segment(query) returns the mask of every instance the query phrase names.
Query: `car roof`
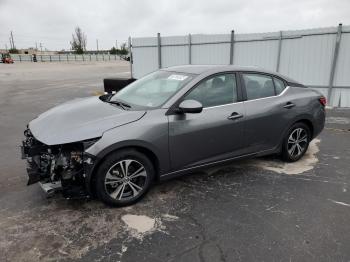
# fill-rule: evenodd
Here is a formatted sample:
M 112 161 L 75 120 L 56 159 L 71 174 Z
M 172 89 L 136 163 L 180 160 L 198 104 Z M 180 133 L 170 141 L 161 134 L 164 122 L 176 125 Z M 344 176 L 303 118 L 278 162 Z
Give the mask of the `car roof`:
M 288 77 L 275 72 L 254 66 L 247 66 L 225 65 L 181 65 L 179 66 L 174 66 L 161 69 L 161 70 L 165 71 L 176 72 L 182 73 L 195 74 L 199 75 L 205 73 L 217 73 L 227 71 L 233 71 L 254 72 L 270 74 L 277 76 L 278 76 L 283 79 L 290 83 L 299 84 L 298 82 Z

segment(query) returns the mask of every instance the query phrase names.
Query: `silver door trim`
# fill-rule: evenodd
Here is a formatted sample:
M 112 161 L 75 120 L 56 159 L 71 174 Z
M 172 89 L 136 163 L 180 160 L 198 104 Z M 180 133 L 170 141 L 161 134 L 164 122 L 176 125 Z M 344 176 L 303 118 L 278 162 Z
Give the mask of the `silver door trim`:
M 208 107 L 204 107 L 203 110 L 215 108 L 221 107 L 228 106 L 236 104 L 240 104 L 246 102 L 244 101 L 241 101 L 237 102 L 226 104 L 215 106 Z
M 255 101 L 260 100 L 272 98 L 279 97 L 283 95 L 290 87 L 291 86 L 287 86 L 280 94 L 272 96 L 260 98 L 243 101 L 246 102 Z
M 229 104 L 217 105 L 219 106 L 204 107 L 203 110 L 215 108 L 227 106 L 236 104 L 240 104 L 241 103 L 253 101 L 266 99 L 271 98 L 279 97 L 283 95 L 290 87 L 291 89 L 291 86 L 287 86 L 280 94 L 272 96 L 260 98 L 248 100 L 236 102 L 230 103 Z

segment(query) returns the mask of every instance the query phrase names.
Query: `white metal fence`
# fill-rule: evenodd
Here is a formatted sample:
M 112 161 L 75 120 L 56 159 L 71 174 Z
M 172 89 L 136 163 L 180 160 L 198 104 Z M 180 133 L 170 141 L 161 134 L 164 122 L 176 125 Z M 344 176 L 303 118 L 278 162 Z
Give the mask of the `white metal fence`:
M 328 98 L 330 105 L 338 107 L 350 107 L 350 26 L 340 26 L 336 27 L 266 33 L 246 34 L 234 34 L 234 30 L 229 34 L 172 36 L 163 37 L 159 34 L 155 37 L 132 38 L 130 42 L 132 53 L 132 71 L 133 77 L 138 78 L 157 69 L 175 65 L 192 64 L 227 64 L 257 66 L 279 72 L 320 91 Z
M 60 62 L 81 61 L 104 61 L 121 60 L 120 56 L 116 55 L 102 54 L 87 54 L 81 55 L 67 54 L 47 55 L 43 55 L 37 54 L 39 55 L 36 55 L 37 62 Z M 14 61 L 19 62 L 33 62 L 33 57 L 32 55 L 24 54 L 11 54 L 11 57 Z

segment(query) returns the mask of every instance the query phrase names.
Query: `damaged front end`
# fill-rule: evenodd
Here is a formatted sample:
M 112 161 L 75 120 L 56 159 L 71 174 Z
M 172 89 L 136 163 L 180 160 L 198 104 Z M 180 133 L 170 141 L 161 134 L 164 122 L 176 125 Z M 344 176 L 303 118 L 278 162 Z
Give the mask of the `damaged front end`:
M 25 138 L 21 145 L 22 159 L 27 159 L 27 171 L 29 178 L 27 186 L 39 182 L 42 188 L 46 193 L 51 194 L 58 191 L 62 192 L 64 197 L 68 198 L 79 197 L 89 197 L 85 184 L 85 179 L 89 170 L 88 166 L 92 165 L 92 157 L 87 157 L 84 151 L 85 149 L 93 144 L 98 139 L 93 139 L 79 142 L 49 146 L 42 143 L 35 138 L 29 129 L 24 131 Z

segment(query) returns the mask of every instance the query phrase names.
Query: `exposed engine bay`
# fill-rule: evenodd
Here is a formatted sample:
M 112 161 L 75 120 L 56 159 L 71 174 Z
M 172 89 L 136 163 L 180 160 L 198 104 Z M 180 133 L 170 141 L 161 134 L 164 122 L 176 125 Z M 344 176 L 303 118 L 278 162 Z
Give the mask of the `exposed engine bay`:
M 28 184 L 29 185 L 39 182 L 44 191 L 49 194 L 53 193 L 57 191 L 62 191 L 63 195 L 67 198 L 81 196 L 86 196 L 84 184 L 85 179 L 84 176 L 83 154 L 84 148 L 90 142 L 80 142 L 60 145 L 48 146 L 35 139 L 30 130 L 26 129 L 24 133 L 25 139 L 22 143 L 22 158 L 27 160 L 27 172 L 29 177 Z

